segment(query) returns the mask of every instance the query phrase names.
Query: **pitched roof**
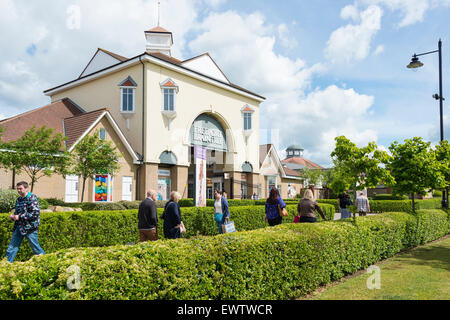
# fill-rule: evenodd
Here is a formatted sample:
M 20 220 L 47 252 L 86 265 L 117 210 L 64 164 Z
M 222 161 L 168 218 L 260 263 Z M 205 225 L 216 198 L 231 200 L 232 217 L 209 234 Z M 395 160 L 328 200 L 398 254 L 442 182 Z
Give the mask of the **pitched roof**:
M 60 133 L 64 134 L 63 118 L 71 117 L 82 114 L 84 111 L 68 98 L 63 99 L 40 108 L 35 109 L 25 113 L 0 121 L 0 126 L 4 128 L 2 139 L 5 142 L 14 141 L 21 137 L 25 132 L 33 127 L 39 128 L 44 126 L 55 129 L 54 133 Z
M 156 27 L 155 27 L 145 32 L 160 33 L 173 33 L 159 26 L 158 26 Z
M 107 109 L 102 109 L 87 113 L 64 119 L 65 133 L 67 138 L 66 145 L 68 149 L 90 128 Z
M 261 167 L 268 154 L 270 150 L 273 145 L 271 144 L 267 144 L 263 145 L 260 145 L 259 150 L 259 157 L 260 167 Z
M 112 52 L 106 50 L 101 48 L 99 48 L 97 49 L 109 55 L 118 60 L 123 61 L 121 62 L 129 60 L 128 58 L 124 57 Z
M 124 61 L 118 62 L 117 64 L 106 67 L 104 69 L 98 70 L 92 73 L 87 75 L 83 75 L 76 79 L 68 82 L 46 90 L 43 93 L 47 95 L 51 95 L 50 92 L 63 87 L 83 80 L 86 78 L 91 77 L 101 72 L 104 72 L 114 67 L 117 67 L 123 64 L 142 57 L 147 55 L 153 57 L 171 64 L 194 73 L 221 83 L 238 90 L 257 97 L 261 99 L 265 100 L 266 98 L 262 96 L 230 82 L 231 83 L 224 82 L 213 78 L 209 76 L 195 70 L 186 67 L 182 65 L 182 61 L 172 57 L 163 54 L 158 52 L 154 52 L 150 53 L 149 52 L 145 52 L 137 56 Z
M 284 166 L 283 165 L 283 169 L 286 175 L 288 176 L 301 177 L 300 173 L 298 171 L 290 169 Z
M 292 157 L 294 158 L 289 158 L 282 161 L 282 163 L 292 163 L 297 164 L 303 167 L 306 167 L 310 169 L 324 169 L 323 167 L 307 159 L 298 157 Z

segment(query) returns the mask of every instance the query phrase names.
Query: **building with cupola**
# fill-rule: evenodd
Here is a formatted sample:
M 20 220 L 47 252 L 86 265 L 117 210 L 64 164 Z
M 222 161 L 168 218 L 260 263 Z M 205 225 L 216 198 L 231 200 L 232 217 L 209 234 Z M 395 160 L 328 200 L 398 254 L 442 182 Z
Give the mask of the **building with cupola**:
M 212 198 L 214 189 L 225 190 L 230 198 L 248 198 L 255 193 L 265 197 L 266 182 L 260 180 L 259 130 L 260 104 L 265 101 L 265 97 L 232 83 L 208 52 L 185 60 L 172 57 L 172 48 L 175 38 L 171 32 L 159 26 L 144 32 L 143 51 L 130 58 L 98 47 L 86 66 L 80 66 L 80 74 L 77 78 L 44 91 L 50 100 L 49 105 L 0 122 L 0 126 L 5 127 L 4 138 L 11 141 L 24 133 L 25 129 L 45 124 L 68 138 L 67 150 L 71 151 L 87 134 L 101 134 L 102 138 L 112 140 L 122 153 L 122 170 L 113 176 L 100 174 L 90 180 L 84 196 L 85 201 L 113 201 L 143 199 L 148 189 L 158 190 L 160 199 L 167 199 L 172 190 L 180 191 L 183 198 L 193 197 L 194 183 L 194 167 L 193 160 L 194 146 L 198 145 L 207 149 L 207 197 Z M 80 178 L 76 176 L 63 177 L 55 176 L 39 181 L 35 191 L 40 197 L 57 198 L 75 203 L 81 199 Z M 25 177 L 13 177 L 8 173 L 0 177 L 0 187 L 10 186 L 13 179 L 18 180 Z M 103 187 L 100 197 L 96 188 L 100 183 Z

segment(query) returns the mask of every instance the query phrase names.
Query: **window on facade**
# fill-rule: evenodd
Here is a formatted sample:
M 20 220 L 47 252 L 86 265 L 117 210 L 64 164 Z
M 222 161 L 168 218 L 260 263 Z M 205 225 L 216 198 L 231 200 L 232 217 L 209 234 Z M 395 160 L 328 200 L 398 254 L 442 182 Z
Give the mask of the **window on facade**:
M 244 130 L 252 130 L 252 114 L 250 113 L 245 113 L 243 114 L 244 120 Z
M 121 111 L 124 112 L 134 112 L 134 93 L 135 89 L 133 88 L 122 88 L 121 90 L 122 94 L 122 98 L 121 107 L 122 105 Z
M 100 131 L 99 136 L 100 134 L 100 139 L 102 140 L 106 140 L 106 130 L 103 128 L 101 128 Z
M 164 99 L 164 111 L 174 111 L 175 107 L 174 101 L 175 97 L 175 89 L 171 89 L 165 88 L 163 89 Z

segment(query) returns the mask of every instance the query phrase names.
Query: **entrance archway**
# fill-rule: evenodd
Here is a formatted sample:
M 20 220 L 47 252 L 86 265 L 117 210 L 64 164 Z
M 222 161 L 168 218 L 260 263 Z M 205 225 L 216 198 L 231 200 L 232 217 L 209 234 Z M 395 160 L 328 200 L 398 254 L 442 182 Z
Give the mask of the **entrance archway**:
M 194 158 L 194 145 L 205 147 L 206 151 L 206 175 L 207 179 L 206 188 L 206 199 L 213 199 L 215 189 L 230 192 L 230 182 L 225 179 L 225 174 L 233 171 L 234 157 L 234 145 L 231 131 L 225 119 L 216 113 L 205 112 L 197 116 L 189 129 L 190 160 L 190 164 L 188 175 L 188 196 L 194 199 L 194 173 L 195 169 Z

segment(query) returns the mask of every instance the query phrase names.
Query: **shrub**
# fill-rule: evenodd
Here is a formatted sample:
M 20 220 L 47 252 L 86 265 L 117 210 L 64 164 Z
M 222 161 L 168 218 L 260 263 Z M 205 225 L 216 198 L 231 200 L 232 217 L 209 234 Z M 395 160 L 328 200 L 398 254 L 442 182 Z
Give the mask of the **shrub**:
M 83 203 L 79 206 L 81 207 L 83 211 L 98 211 L 109 210 L 126 210 L 126 209 L 123 205 L 119 203 L 107 202 L 100 202 L 96 203 Z
M 49 205 L 49 204 L 45 199 L 39 198 L 38 197 L 39 206 L 40 210 L 43 210 L 48 209 Z
M 138 221 L 137 210 L 130 210 L 122 211 L 64 212 L 52 213 L 41 213 L 41 225 L 39 229 L 39 240 L 42 247 L 47 253 L 71 247 L 88 247 L 107 246 L 120 244 L 135 243 L 139 241 L 137 225 Z M 182 218 L 188 232 L 183 236 L 188 238 L 200 235 L 209 236 L 218 235 L 218 228 L 213 218 L 214 214 L 212 208 L 198 208 L 181 208 Z M 266 227 L 264 206 L 253 206 L 249 207 L 230 207 L 231 220 L 235 222 L 237 231 L 251 230 Z M 0 215 L 0 257 L 5 254 L 7 246 L 11 238 L 13 224 L 9 222 L 7 214 Z M 29 246 L 22 246 L 17 256 L 17 260 L 22 260 L 31 257 L 32 253 Z M 297 206 L 288 206 L 289 216 L 284 218 L 283 223 L 289 223 L 293 221 Z M 334 214 L 331 206 L 323 206 L 323 210 L 329 220 Z M 163 219 L 158 220 L 158 233 L 160 238 L 164 238 L 163 231 Z M 158 217 L 162 215 L 163 209 L 159 208 Z
M 439 190 L 434 190 L 432 194 L 434 198 L 442 198 L 443 192 Z
M 378 194 L 380 195 L 375 195 L 373 198 L 373 200 L 407 200 L 409 199 L 408 196 L 404 195 L 400 195 L 384 194 Z
M 16 199 L 18 198 L 18 194 L 17 191 L 10 189 L 0 189 L 0 212 L 3 213 L 8 213 L 15 208 Z
M 141 201 L 119 201 L 118 203 L 125 207 L 127 209 L 138 209 L 140 205 Z
M 4 260 L 0 262 L 0 299 L 37 299 L 41 300 L 70 299 L 106 300 L 111 299 L 144 300 L 257 300 L 292 299 L 311 292 L 319 286 L 339 279 L 348 274 L 364 269 L 382 259 L 388 258 L 403 250 L 423 242 L 434 240 L 446 234 L 448 230 L 448 217 L 443 211 L 420 211 L 415 215 L 404 213 L 388 213 L 381 215 L 359 218 L 353 223 L 345 221 L 310 224 L 286 224 L 275 227 L 218 236 L 161 241 L 130 246 L 62 250 L 56 253 L 33 257 L 30 261 L 18 264 L 9 264 Z M 67 281 L 73 275 L 67 267 L 77 265 L 81 272 L 81 289 L 74 291 L 67 291 Z

